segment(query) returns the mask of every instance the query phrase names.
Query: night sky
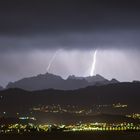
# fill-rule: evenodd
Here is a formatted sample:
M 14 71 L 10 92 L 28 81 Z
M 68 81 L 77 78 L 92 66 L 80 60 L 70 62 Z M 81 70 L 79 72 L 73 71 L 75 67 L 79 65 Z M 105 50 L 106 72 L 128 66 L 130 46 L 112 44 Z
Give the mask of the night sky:
M 56 0 L 15 0 L 1 0 L 0 3 L 0 85 L 5 86 L 8 82 L 17 80 L 21 78 L 36 75 L 42 73 L 46 73 L 48 65 L 55 53 L 59 50 L 49 70 L 49 72 L 60 75 L 64 78 L 72 74 L 79 76 L 88 76 L 91 68 L 93 54 L 95 50 L 98 50 L 95 72 L 109 79 L 116 78 L 121 81 L 125 81 L 140 80 L 140 5 L 139 0 L 72 0 Z

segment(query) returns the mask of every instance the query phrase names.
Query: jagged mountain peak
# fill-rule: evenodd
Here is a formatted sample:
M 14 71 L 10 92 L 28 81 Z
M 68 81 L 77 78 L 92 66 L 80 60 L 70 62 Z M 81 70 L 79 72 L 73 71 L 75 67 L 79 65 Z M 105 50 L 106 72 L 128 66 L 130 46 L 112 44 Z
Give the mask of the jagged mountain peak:
M 120 82 L 116 79 L 114 78 L 110 80 L 110 83 L 115 83 L 113 84 L 118 83 Z
M 106 79 L 102 76 L 98 74 L 97 75 L 91 76 L 86 77 L 86 80 L 91 83 L 91 82 L 95 82 L 108 81 L 107 79 Z
M 82 77 L 78 77 L 74 75 L 70 75 L 66 80 L 64 79 L 60 76 L 50 73 L 46 72 L 48 73 L 42 74 L 40 74 L 36 76 L 25 78 L 15 82 L 9 83 L 6 88 L 20 88 L 26 90 L 31 90 L 29 91 L 38 90 L 49 89 L 49 88 L 65 90 L 72 90 L 82 88 L 93 85 L 102 85 L 111 83 L 117 81 L 111 81 L 111 82 L 100 75 L 98 74 L 94 76 Z

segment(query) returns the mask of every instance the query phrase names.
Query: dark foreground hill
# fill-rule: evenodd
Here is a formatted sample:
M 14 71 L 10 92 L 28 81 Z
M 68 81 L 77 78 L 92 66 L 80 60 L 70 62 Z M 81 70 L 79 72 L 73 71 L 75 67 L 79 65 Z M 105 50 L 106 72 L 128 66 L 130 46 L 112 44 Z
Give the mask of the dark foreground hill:
M 26 140 L 24 139 L 29 140 L 34 140 L 38 139 L 43 140 L 74 140 L 86 140 L 84 139 L 91 140 L 139 140 L 140 138 L 140 134 L 139 130 L 138 132 L 128 132 L 118 131 L 114 132 L 116 131 L 112 131 L 106 132 L 108 131 L 102 132 L 97 131 L 99 132 L 94 131 L 96 132 L 68 132 L 60 133 L 62 132 L 56 133 L 39 134 L 38 133 L 28 134 L 21 134 L 5 135 L 1 135 L 0 138 L 3 140 L 11 140 L 9 139 L 18 140 Z
M 114 104 L 119 103 L 126 104 L 128 105 L 128 109 L 134 111 L 132 112 L 136 112 L 140 111 L 139 107 L 140 105 L 140 83 L 120 83 L 116 84 L 113 84 L 101 86 L 93 86 L 77 90 L 70 90 L 66 91 L 62 90 L 55 90 L 51 89 L 39 91 L 34 91 L 32 92 L 19 89 L 9 89 L 2 91 L 0 91 L 0 98 L 1 96 L 0 103 L 0 110 L 3 111 L 6 109 L 15 110 L 19 111 L 28 108 L 42 104 L 43 105 L 55 104 L 66 105 L 75 105 L 86 106 L 90 106 L 98 104 L 98 105 L 103 104 L 101 105 L 110 104 Z

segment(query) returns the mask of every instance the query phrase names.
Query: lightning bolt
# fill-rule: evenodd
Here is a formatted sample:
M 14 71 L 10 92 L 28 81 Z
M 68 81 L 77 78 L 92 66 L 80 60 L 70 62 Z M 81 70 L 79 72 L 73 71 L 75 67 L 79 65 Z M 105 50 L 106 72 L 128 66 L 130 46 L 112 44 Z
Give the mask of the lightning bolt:
M 54 61 L 57 55 L 60 50 L 59 50 L 54 53 L 56 54 L 54 54 L 49 62 L 48 66 L 47 67 L 47 71 L 48 73 L 50 69 L 52 64 Z
M 91 76 L 95 75 L 95 70 L 96 62 L 97 50 L 95 50 L 93 56 L 93 60 L 91 68 L 90 75 Z

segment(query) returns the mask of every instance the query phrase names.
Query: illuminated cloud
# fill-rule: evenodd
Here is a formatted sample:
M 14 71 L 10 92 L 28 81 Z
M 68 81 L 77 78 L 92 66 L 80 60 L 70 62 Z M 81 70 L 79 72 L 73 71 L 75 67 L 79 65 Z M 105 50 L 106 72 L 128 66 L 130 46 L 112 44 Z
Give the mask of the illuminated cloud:
M 2 85 L 6 85 L 9 81 L 14 81 L 26 77 L 34 76 L 39 74 L 43 74 L 47 72 L 47 68 L 49 63 L 56 51 L 43 51 L 36 50 L 29 52 L 22 52 L 12 53 L 12 52 L 8 54 L 4 53 L 0 55 L 0 63 L 1 67 L 0 72 L 0 78 L 1 76 L 0 82 Z M 124 50 L 119 51 L 121 50 L 109 49 L 111 50 L 99 50 L 97 60 L 95 74 L 100 74 L 106 78 L 110 79 L 115 78 L 116 78 L 121 81 L 126 81 L 139 80 L 140 78 L 140 67 L 139 62 L 140 58 L 140 54 L 138 51 Z M 93 53 L 90 52 L 92 51 L 69 50 L 61 50 L 57 55 L 54 61 L 49 70 L 50 73 L 53 73 L 61 76 L 66 79 L 69 75 L 84 76 L 89 76 L 91 71 L 91 67 L 93 62 Z

